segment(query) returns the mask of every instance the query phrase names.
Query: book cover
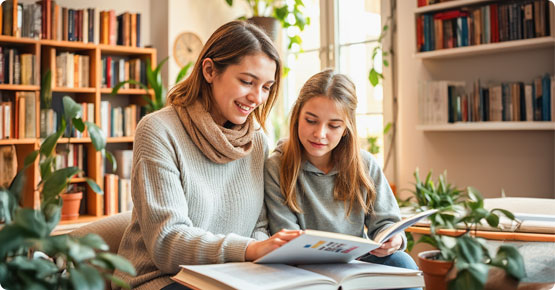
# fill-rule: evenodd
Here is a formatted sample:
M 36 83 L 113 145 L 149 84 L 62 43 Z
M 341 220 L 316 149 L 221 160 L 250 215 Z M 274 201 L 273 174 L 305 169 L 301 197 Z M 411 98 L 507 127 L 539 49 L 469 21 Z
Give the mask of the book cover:
M 377 248 L 394 235 L 400 232 L 422 219 L 438 211 L 436 210 L 429 210 L 409 217 L 391 225 L 389 227 L 377 234 L 373 240 L 344 234 L 313 230 L 307 229 L 298 237 L 288 242 L 282 246 L 260 258 L 254 261 L 254 263 L 263 264 L 290 264 L 294 265 L 303 264 L 336 263 L 347 263 Z

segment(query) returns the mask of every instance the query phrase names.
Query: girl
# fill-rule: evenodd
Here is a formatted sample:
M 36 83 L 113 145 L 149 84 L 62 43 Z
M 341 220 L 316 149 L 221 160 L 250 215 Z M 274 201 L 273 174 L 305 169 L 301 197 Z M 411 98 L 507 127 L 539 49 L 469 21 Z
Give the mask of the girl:
M 289 139 L 281 143 L 265 163 L 265 200 L 268 210 L 268 219 L 271 232 L 276 233 L 283 229 L 313 229 L 373 238 L 375 235 L 400 219 L 399 208 L 384 175 L 372 155 L 365 151 L 359 149 L 355 116 L 357 101 L 354 84 L 344 75 L 336 74 L 331 70 L 326 70 L 313 76 L 305 83 L 295 104 L 291 114 Z M 410 256 L 401 250 L 405 247 L 406 239 L 403 233 L 394 236 L 379 248 L 362 258 L 362 260 L 394 266 L 417 269 L 416 265 Z
M 257 27 L 242 21 L 233 21 L 216 30 L 206 43 L 189 77 L 173 88 L 168 97 L 169 106 L 144 117 L 138 125 L 133 148 L 132 195 L 134 205 L 131 223 L 124 233 L 118 253 L 131 261 L 137 270 L 136 278 L 117 271 L 117 277 L 129 283 L 133 289 L 178 289 L 183 287 L 172 283 L 171 276 L 178 272 L 180 264 L 200 264 L 251 261 L 278 247 L 298 235 L 298 231 L 281 232 L 268 239 L 266 228 L 267 224 L 263 210 L 263 167 L 268 148 L 263 132 L 255 127 L 256 123 L 263 125 L 276 98 L 280 82 L 281 64 L 277 51 L 268 37 Z

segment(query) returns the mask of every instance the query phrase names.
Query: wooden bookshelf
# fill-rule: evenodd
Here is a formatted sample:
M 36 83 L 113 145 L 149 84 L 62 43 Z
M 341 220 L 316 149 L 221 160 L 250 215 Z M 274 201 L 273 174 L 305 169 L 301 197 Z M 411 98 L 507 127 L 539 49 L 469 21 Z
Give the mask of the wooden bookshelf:
M 152 63 L 156 64 L 156 50 L 152 48 L 145 48 L 107 45 L 69 41 L 45 40 L 39 40 L 0 35 L 0 45 L 4 47 L 15 47 L 26 52 L 32 52 L 35 56 L 35 67 L 40 70 L 35 79 L 35 85 L 0 84 L 0 91 L 5 92 L 10 96 L 19 92 L 33 92 L 37 94 L 36 110 L 35 115 L 37 122 L 36 138 L 0 139 L 0 145 L 15 145 L 18 159 L 18 168 L 22 168 L 25 155 L 39 149 L 42 141 L 40 135 L 40 100 L 38 96 L 40 91 L 40 81 L 43 74 L 49 69 L 52 73 L 52 91 L 53 99 L 68 95 L 78 102 L 85 102 L 94 104 L 94 123 L 102 129 L 100 107 L 101 101 L 107 101 L 117 106 L 123 106 L 127 104 L 143 104 L 142 96 L 146 94 L 154 95 L 152 90 L 147 91 L 133 88 L 120 90 L 116 96 L 111 96 L 112 88 L 102 87 L 102 56 L 116 56 L 122 58 L 139 58 L 143 60 L 147 59 Z M 63 52 L 68 52 L 89 56 L 89 87 L 56 87 L 56 56 Z M 102 168 L 106 162 L 100 153 L 95 151 L 90 138 L 68 138 L 62 137 L 57 144 L 83 144 L 87 160 L 86 176 L 92 179 L 102 187 L 104 177 Z M 73 228 L 72 224 L 79 225 L 93 221 L 104 216 L 103 207 L 103 196 L 93 192 L 87 185 L 87 191 L 84 197 L 87 203 L 87 213 L 76 220 L 60 222 L 60 224 L 69 228 Z M 40 201 L 39 193 L 34 190 L 40 179 L 38 160 L 34 167 L 27 170 L 31 180 L 24 190 L 22 205 L 26 207 L 38 208 Z M 107 150 L 110 150 L 110 146 L 122 146 L 131 149 L 134 136 L 125 136 L 121 137 L 107 137 Z M 86 178 L 72 178 L 71 183 L 86 184 Z
M 416 44 L 413 57 L 422 62 L 422 71 L 418 81 L 466 81 L 465 95 L 468 106 L 461 100 L 462 113 L 470 111 L 481 120 L 483 111 L 478 111 L 477 116 L 471 101 L 471 95 L 476 92 L 471 90 L 472 81 L 479 79 L 481 88 L 490 88 L 503 83 L 507 84 L 520 83 L 527 85 L 547 74 L 551 76 L 555 75 L 555 67 L 523 70 L 513 69 L 511 73 L 499 72 L 492 73 L 488 68 L 486 73 L 482 73 L 474 61 L 480 58 L 482 66 L 488 66 L 490 62 L 499 62 L 503 56 L 507 63 L 514 61 L 509 56 L 524 56 L 541 55 L 548 59 L 555 54 L 555 6 L 546 0 L 531 2 L 514 2 L 483 0 L 454 0 L 415 8 L 413 12 L 415 27 Z M 425 87 L 414 96 L 419 99 L 419 112 L 422 124 L 417 124 L 416 129 L 425 132 L 503 131 L 538 132 L 555 132 L 555 120 L 545 121 L 538 121 L 535 116 L 536 112 L 532 111 L 535 121 L 467 121 L 463 117 L 463 122 L 448 123 L 428 124 L 424 122 L 438 122 L 435 116 L 442 120 L 443 116 L 430 109 L 439 107 L 437 100 L 444 100 L 444 95 L 438 93 L 438 87 L 433 88 L 435 95 L 427 91 L 430 87 Z M 529 20 L 500 17 L 502 9 L 524 9 L 526 5 L 534 10 Z M 487 11 L 480 20 L 482 25 L 477 27 L 473 12 L 484 12 L 483 8 Z M 545 3 L 545 10 L 547 17 L 540 13 L 536 15 L 535 10 L 538 3 Z M 460 35 L 452 35 L 445 30 L 447 24 L 458 25 L 452 27 Z M 510 36 L 510 40 L 501 38 L 501 27 Z M 514 117 L 507 118 L 503 115 L 503 120 L 520 120 L 521 112 Z M 525 33 L 526 25 L 531 23 L 534 27 L 533 32 Z M 464 23 L 468 23 L 468 34 L 463 34 L 460 22 L 465 29 Z M 547 35 L 536 34 L 538 24 Z M 480 37 L 486 32 L 492 36 L 489 40 Z M 455 47 L 445 47 L 451 41 L 455 41 Z M 503 109 L 511 108 L 513 100 L 511 100 L 511 107 L 502 102 Z M 426 23 L 426 16 L 431 16 L 431 23 Z M 435 107 L 427 107 L 431 99 Z M 532 96 L 532 102 L 537 102 L 536 96 Z M 481 100 L 478 108 L 484 110 Z M 502 99 L 507 97 L 503 88 Z M 427 40 L 431 47 L 424 45 Z M 518 94 L 518 98 L 526 96 Z M 430 121 L 430 113 L 434 116 Z M 472 67 L 477 69 L 472 72 Z M 428 31 L 428 35 L 423 31 Z
M 432 125 L 419 125 L 415 128 L 419 130 L 431 132 L 434 131 L 438 132 L 445 131 L 555 131 L 555 122 L 541 122 L 536 122 L 469 122 L 448 124 Z

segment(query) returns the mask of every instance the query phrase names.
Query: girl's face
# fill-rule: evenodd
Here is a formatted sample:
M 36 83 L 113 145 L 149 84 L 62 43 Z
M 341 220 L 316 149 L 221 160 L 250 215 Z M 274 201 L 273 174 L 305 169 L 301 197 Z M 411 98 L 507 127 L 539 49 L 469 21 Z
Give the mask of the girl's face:
M 275 81 L 276 62 L 263 53 L 256 53 L 258 54 L 244 56 L 240 64 L 230 65 L 222 72 L 216 72 L 212 60 L 207 58 L 203 62 L 203 73 L 207 81 L 212 84 L 212 92 L 214 100 L 214 107 L 211 112 L 212 116 L 216 123 L 222 125 L 227 121 L 236 124 L 244 124 L 251 112 L 268 99 L 271 88 Z
M 332 151 L 339 143 L 346 130 L 346 124 L 344 116 L 334 101 L 323 96 L 314 97 L 307 101 L 302 108 L 299 116 L 298 133 L 300 141 L 303 146 L 306 157 L 312 164 L 321 169 L 328 168 Z

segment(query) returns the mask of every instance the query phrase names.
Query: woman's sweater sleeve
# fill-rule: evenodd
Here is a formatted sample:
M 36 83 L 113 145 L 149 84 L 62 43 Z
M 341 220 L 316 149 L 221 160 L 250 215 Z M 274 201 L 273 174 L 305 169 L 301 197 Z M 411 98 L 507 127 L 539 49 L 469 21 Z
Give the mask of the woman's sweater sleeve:
M 185 190 L 181 178 L 174 146 L 178 146 L 164 132 L 163 124 L 150 122 L 142 122 L 137 130 L 134 146 L 134 163 L 132 175 L 133 189 L 134 213 L 137 217 L 145 246 L 154 263 L 162 272 L 173 273 L 178 269 L 180 264 L 202 264 L 244 261 L 244 255 L 247 245 L 253 239 L 234 234 L 218 235 L 194 226 L 188 214 L 196 209 L 188 207 Z
M 369 163 L 369 173 L 375 187 L 376 193 L 376 197 L 372 213 L 367 215 L 365 223 L 368 230 L 367 233 L 369 238 L 373 239 L 378 233 L 384 230 L 393 224 L 401 220 L 400 215 L 400 210 L 394 195 L 382 170 L 373 156 L 369 153 L 365 151 L 361 151 L 364 159 Z M 402 235 L 403 243 L 401 250 L 403 250 L 406 244 L 406 237 L 403 231 Z

